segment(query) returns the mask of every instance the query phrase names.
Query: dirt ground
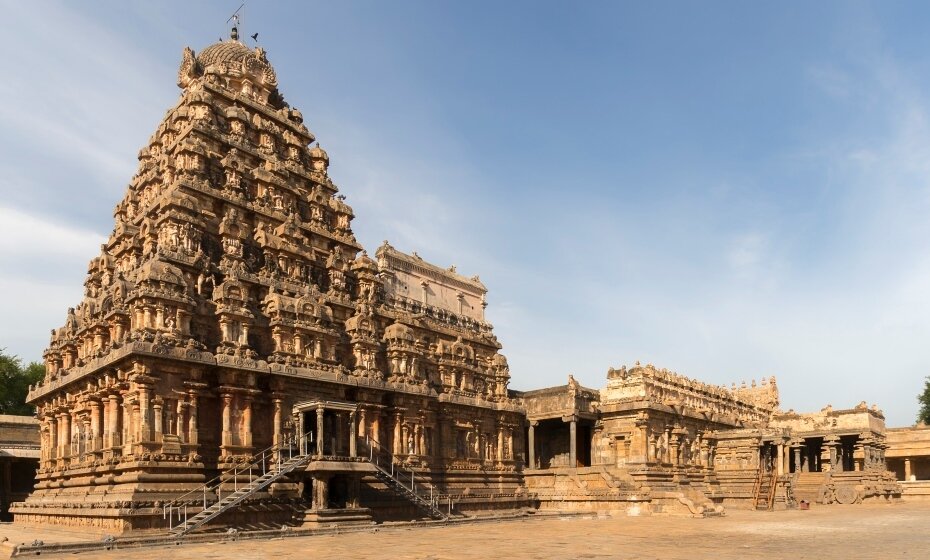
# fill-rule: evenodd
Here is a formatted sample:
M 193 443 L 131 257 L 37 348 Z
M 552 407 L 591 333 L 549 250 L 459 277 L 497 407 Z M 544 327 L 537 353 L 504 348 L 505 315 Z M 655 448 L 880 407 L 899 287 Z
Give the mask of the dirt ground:
M 140 560 L 221 559 L 226 560 L 348 558 L 429 560 L 502 558 L 523 559 L 711 559 L 720 560 L 770 558 L 789 559 L 930 558 L 930 502 L 819 507 L 807 511 L 761 512 L 731 511 L 723 518 L 696 519 L 684 517 L 542 518 L 440 527 L 379 529 L 361 533 L 225 543 L 183 545 L 178 547 L 77 554 L 71 557 Z M 81 539 L 82 535 L 31 531 L 11 524 L 0 526 L 0 540 L 5 536 L 16 543 L 41 538 L 47 542 Z

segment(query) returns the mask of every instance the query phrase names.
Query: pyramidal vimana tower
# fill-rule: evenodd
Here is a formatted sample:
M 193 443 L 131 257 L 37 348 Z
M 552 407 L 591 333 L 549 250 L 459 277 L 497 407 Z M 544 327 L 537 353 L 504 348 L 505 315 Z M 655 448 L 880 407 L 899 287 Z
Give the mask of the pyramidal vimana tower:
M 14 508 L 18 521 L 91 527 L 115 533 L 166 527 L 165 507 L 185 492 L 196 491 L 189 514 L 193 516 L 202 485 L 264 449 L 291 456 L 302 453 L 319 459 L 253 494 L 231 515 L 266 526 L 345 515 L 352 519 L 402 516 L 413 507 L 364 466 L 376 453 L 391 454 L 393 461 L 439 494 L 476 495 L 455 505 L 460 508 L 522 507 L 526 501 L 516 453 L 524 448 L 523 412 L 508 395 L 509 368 L 484 313 L 486 289 L 477 277 L 468 278 L 383 244 L 371 259 L 352 235 L 353 212 L 327 173 L 329 159 L 305 124 L 301 112 L 284 102 L 275 73 L 262 48 L 250 49 L 238 40 L 234 36 L 196 52 L 185 48 L 177 80 L 182 93 L 139 155 L 139 166 L 115 212 L 115 228 L 98 256 L 89 263 L 84 298 L 52 335 L 45 357 L 48 376 L 28 394 L 41 422 L 42 452 L 35 493 Z M 231 489 L 244 483 L 241 476 L 222 482 Z

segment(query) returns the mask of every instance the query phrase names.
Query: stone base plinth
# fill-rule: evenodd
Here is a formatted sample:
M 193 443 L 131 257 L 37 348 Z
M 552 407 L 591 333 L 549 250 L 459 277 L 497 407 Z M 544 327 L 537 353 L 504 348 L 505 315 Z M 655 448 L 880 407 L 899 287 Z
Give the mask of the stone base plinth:
M 373 523 L 370 508 L 331 508 L 329 509 L 312 509 L 307 511 L 304 515 L 301 527 L 315 527 L 329 525 L 333 524 L 346 525 L 369 524 Z

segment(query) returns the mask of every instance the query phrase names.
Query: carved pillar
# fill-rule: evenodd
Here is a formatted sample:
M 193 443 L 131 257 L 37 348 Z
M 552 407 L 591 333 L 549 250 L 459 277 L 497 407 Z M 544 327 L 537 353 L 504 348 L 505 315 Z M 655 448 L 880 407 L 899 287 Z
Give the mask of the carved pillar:
M 190 391 L 189 394 L 188 419 L 188 436 L 187 440 L 190 445 L 198 445 L 198 397 L 195 391 Z
M 497 442 L 497 455 L 496 460 L 501 463 L 504 459 L 504 427 L 499 425 L 498 427 Z
M 801 456 L 801 444 L 798 442 L 796 442 L 793 447 L 794 454 L 795 460 L 795 465 L 794 472 L 797 472 L 801 470 L 802 461 Z
M 360 408 L 359 413 L 359 419 L 357 425 L 356 431 L 356 435 L 363 438 L 367 435 L 366 410 L 365 408 Z
M 509 460 L 514 460 L 514 444 L 513 427 L 509 427 L 507 437 L 507 453 L 506 458 Z
M 785 455 L 784 450 L 784 445 L 782 442 L 778 442 L 776 446 L 776 472 L 777 476 L 784 476 L 784 459 Z
M 277 397 L 273 399 L 274 412 L 273 423 L 273 444 L 276 446 L 280 446 L 282 439 L 282 399 Z
M 375 409 L 371 411 L 373 417 L 371 421 L 370 437 L 380 443 L 382 439 L 380 430 L 381 410 Z
M 349 414 L 350 418 L 349 443 L 349 457 L 356 457 L 357 453 L 358 428 L 356 414 L 354 411 Z
M 638 415 L 634 423 L 637 429 L 636 436 L 637 444 L 635 448 L 636 457 L 631 457 L 632 462 L 650 462 L 648 439 L 648 418 L 644 415 Z M 614 463 L 616 463 L 620 456 L 619 452 L 615 452 Z
M 312 504 L 312 508 L 318 510 L 327 509 L 328 503 L 328 475 L 324 473 L 314 473 L 312 480 L 313 480 L 313 486 L 312 491 L 313 495 Z
M 333 428 L 334 434 L 331 438 L 331 452 L 333 455 L 342 456 L 344 447 L 341 447 L 346 443 L 346 439 L 345 435 L 347 431 L 345 421 L 343 417 L 345 413 L 340 411 L 338 411 L 333 413 Z
M 222 407 L 222 426 L 221 447 L 228 447 L 233 444 L 232 437 L 232 407 L 233 395 L 228 392 L 221 393 Z
M 317 428 L 316 431 L 317 438 L 316 447 L 316 455 L 323 456 L 324 446 L 323 444 L 324 440 L 324 408 L 321 406 L 316 409 Z
M 240 434 L 240 445 L 247 447 L 252 447 L 252 399 L 249 397 L 244 397 L 242 405 L 242 424 Z
M 131 445 L 134 441 L 135 437 L 135 423 L 133 415 L 134 406 L 132 400 L 125 395 L 122 395 L 122 409 L 121 413 L 122 421 L 122 444 L 124 453 L 131 453 Z
M 824 444 L 828 450 L 829 463 L 831 472 L 835 472 L 839 469 L 838 464 L 839 455 L 838 453 L 839 439 L 835 436 L 829 436 L 824 439 Z
M 160 444 L 163 440 L 164 425 L 163 424 L 163 404 L 161 399 L 155 400 L 153 405 L 154 415 L 154 432 L 155 430 L 154 441 Z
M 669 442 L 670 459 L 670 463 L 674 466 L 678 466 L 680 461 L 680 452 L 681 438 L 680 434 L 675 430 L 671 435 Z
M 536 461 L 535 438 L 535 428 L 538 424 L 538 421 L 530 421 L 528 431 L 527 451 L 528 453 L 528 468 L 533 469 L 537 468 Z
M 577 467 L 577 418 L 572 415 L 570 422 L 569 431 L 570 429 L 570 448 L 569 461 L 571 467 Z
M 187 407 L 185 402 L 179 398 L 176 405 L 176 422 L 175 431 L 181 443 L 187 443 L 187 435 L 184 430 L 184 427 L 186 423 L 185 419 L 185 415 Z
M 393 443 L 392 449 L 394 455 L 400 455 L 402 452 L 402 428 L 401 430 L 402 422 L 402 417 L 400 411 L 395 414 L 394 426 Z
M 104 446 L 109 447 L 115 447 L 120 444 L 119 437 L 120 430 L 119 413 L 119 395 L 110 395 L 107 399 L 107 432 L 106 434 L 107 440 Z
M 91 450 L 96 451 L 102 447 L 101 437 L 102 429 L 101 403 L 97 400 L 90 401 L 91 413 Z
M 426 454 L 426 436 L 425 419 L 421 418 L 421 422 L 417 426 L 417 433 L 416 438 L 417 446 L 416 455 L 422 456 Z
M 151 427 L 150 389 L 146 386 L 140 386 L 139 391 L 139 442 L 148 442 L 152 440 Z
M 62 456 L 69 456 L 72 454 L 71 447 L 71 436 L 72 438 L 71 429 L 71 415 L 65 412 L 62 416 L 62 426 L 61 431 L 63 444 Z
M 58 424 L 58 419 L 52 415 L 47 421 L 49 429 L 48 444 L 49 449 L 46 457 L 49 461 L 58 457 L 60 453 L 60 446 Z
M 911 458 L 907 456 L 904 460 L 904 480 L 907 481 L 911 480 L 912 473 Z

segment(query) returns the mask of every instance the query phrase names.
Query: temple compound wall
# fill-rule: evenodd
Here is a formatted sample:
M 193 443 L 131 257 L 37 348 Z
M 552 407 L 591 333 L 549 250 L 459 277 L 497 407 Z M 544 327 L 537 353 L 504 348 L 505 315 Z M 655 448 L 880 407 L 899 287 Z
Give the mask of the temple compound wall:
M 45 357 L 47 376 L 27 397 L 37 407 L 42 449 L 34 493 L 13 508 L 19 521 L 82 526 L 112 533 L 164 528 L 164 505 L 267 448 L 273 454 L 308 453 L 319 459 L 246 501 L 236 512 L 236 523 L 269 526 L 335 518 L 346 509 L 351 520 L 414 517 L 416 510 L 358 464 L 384 452 L 462 512 L 528 506 L 522 481 L 523 411 L 508 394 L 509 368 L 490 325 L 484 319 L 486 290 L 481 281 L 435 266 L 384 243 L 370 259 L 350 229 L 354 213 L 328 174 L 329 157 L 305 125 L 301 113 L 284 102 L 263 49 L 249 49 L 235 38 L 211 45 L 198 54 L 186 48 L 177 80 L 182 94 L 139 155 L 139 167 L 116 209 L 114 231 L 88 267 L 83 301 L 66 313 L 64 326 L 53 331 Z M 224 478 L 212 497 L 243 482 Z

